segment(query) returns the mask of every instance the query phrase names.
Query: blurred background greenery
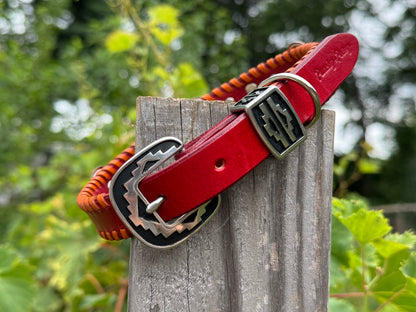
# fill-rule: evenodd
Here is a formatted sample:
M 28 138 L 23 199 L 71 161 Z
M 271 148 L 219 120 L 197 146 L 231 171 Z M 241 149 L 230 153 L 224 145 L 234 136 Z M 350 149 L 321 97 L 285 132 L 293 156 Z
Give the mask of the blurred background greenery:
M 196 97 L 282 51 L 293 41 L 321 41 L 325 36 L 340 32 L 352 32 L 360 41 L 360 58 L 354 71 L 327 106 L 337 112 L 336 149 L 334 172 L 334 195 L 341 197 L 362 196 L 374 209 L 383 208 L 397 231 L 401 232 L 415 225 L 416 197 L 416 53 L 416 0 L 293 0 L 289 1 L 215 0 L 172 0 L 168 5 L 156 0 L 140 1 L 126 0 L 88 1 L 0 0 L 0 307 L 0 311 L 124 311 L 127 285 L 129 242 L 111 243 L 100 240 L 87 216 L 76 206 L 76 194 L 88 180 L 92 169 L 105 163 L 134 140 L 135 100 L 139 95 L 185 97 Z

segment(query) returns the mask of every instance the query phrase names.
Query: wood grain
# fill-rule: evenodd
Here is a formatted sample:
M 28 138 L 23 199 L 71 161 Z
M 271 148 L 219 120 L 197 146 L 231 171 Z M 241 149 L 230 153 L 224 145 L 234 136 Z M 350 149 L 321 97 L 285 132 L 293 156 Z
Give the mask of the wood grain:
M 280 161 L 270 157 L 242 179 L 222 194 L 222 203 L 216 215 L 196 234 L 184 243 L 172 249 L 163 251 L 151 249 L 133 238 L 131 242 L 130 265 L 130 279 L 128 295 L 128 311 L 291 311 L 327 311 L 329 287 L 329 271 L 334 113 L 324 109 L 321 120 L 308 130 L 308 139 L 285 159 Z M 140 149 L 157 139 L 166 136 L 175 136 L 187 142 L 209 129 L 229 113 L 227 105 L 222 102 L 209 102 L 196 99 L 165 99 L 149 97 L 139 97 L 137 105 L 136 149 Z

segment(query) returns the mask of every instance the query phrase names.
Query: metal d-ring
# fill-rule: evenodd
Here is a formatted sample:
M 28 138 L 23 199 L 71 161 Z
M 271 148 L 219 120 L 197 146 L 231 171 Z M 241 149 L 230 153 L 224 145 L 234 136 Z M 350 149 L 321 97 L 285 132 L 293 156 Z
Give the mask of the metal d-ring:
M 305 126 L 307 128 L 315 124 L 320 117 L 321 113 L 321 102 L 318 94 L 314 87 L 305 79 L 298 75 L 290 73 L 279 73 L 271 76 L 261 82 L 257 87 L 260 88 L 265 86 L 273 82 L 281 80 L 290 80 L 295 82 L 302 86 L 309 94 L 314 102 L 315 110 L 315 114 L 314 119 Z

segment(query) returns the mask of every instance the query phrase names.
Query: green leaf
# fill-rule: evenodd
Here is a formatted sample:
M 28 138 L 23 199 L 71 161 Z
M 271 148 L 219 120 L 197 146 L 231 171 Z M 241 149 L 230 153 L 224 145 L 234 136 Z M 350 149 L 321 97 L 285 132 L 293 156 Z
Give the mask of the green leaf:
M 380 172 L 381 167 L 379 161 L 371 159 L 360 159 L 358 165 L 359 172 L 365 174 L 375 174 Z
M 373 282 L 370 286 L 371 291 L 376 294 L 376 297 L 387 299 L 395 293 L 399 291 L 405 287 L 407 281 L 405 276 L 399 271 L 396 271 L 389 274 L 382 275 L 379 279 Z
M 100 240 L 92 227 L 90 222 L 73 222 L 69 223 L 64 220 L 51 216 L 46 219 L 47 226 L 45 230 L 39 235 L 39 239 L 42 245 L 47 246 L 55 246 L 54 257 L 47 259 L 47 266 L 52 269 L 52 275 L 50 279 L 50 285 L 67 292 L 72 295 L 77 289 L 77 285 L 81 280 L 90 254 L 99 248 Z
M 332 214 L 339 219 L 348 217 L 349 216 L 354 213 L 359 211 L 361 209 L 368 210 L 368 206 L 365 201 L 361 200 L 355 200 L 357 199 L 351 200 L 341 199 L 337 198 L 333 198 L 332 203 Z
M 383 239 L 378 239 L 372 242 L 372 245 L 376 248 L 378 253 L 385 259 L 384 271 L 387 273 L 393 272 L 400 269 L 404 264 L 408 262 L 410 255 L 410 249 L 413 245 L 412 234 L 408 233 L 409 234 L 392 234 L 388 235 Z M 406 244 L 399 243 L 401 242 L 406 243 Z
M 416 277 L 416 252 L 412 252 L 408 260 L 405 264 L 402 269 L 402 271 L 406 276 L 411 277 Z
M 368 211 L 362 208 L 360 210 L 345 218 L 341 217 L 339 218 L 342 223 L 348 228 L 357 240 L 362 244 L 366 244 L 382 237 L 391 231 L 391 227 L 389 226 L 388 221 L 383 215 L 381 211 Z
M 349 277 L 347 273 L 347 271 L 344 266 L 343 266 L 333 257 L 331 257 L 330 266 L 330 294 L 344 292 L 349 283 Z
M 7 246 L 2 245 L 0 248 L 0 255 L 9 257 L 7 260 L 2 259 L 0 263 L 0 311 L 9 311 L 24 312 L 28 311 L 33 301 L 35 293 L 35 283 L 32 277 L 32 271 L 27 263 L 23 262 L 12 248 Z
M 407 249 L 403 249 L 399 251 L 390 256 L 386 261 L 384 268 L 385 272 L 388 273 L 393 272 L 399 270 L 405 265 L 408 260 L 410 256 L 410 251 Z
M 42 215 L 47 215 L 51 213 L 52 211 L 56 213 L 58 212 L 62 212 L 63 211 L 65 207 L 65 203 L 64 198 L 62 193 L 56 193 L 54 196 L 46 200 L 39 202 L 32 202 L 28 204 L 22 206 L 21 212 L 30 212 L 31 214 Z
M 83 310 L 86 309 L 84 310 L 90 309 L 96 307 L 104 307 L 109 305 L 109 302 L 111 298 L 111 294 L 102 293 L 104 294 L 85 295 L 82 299 L 79 308 Z
M 397 306 L 400 312 L 413 312 L 415 311 L 416 303 L 416 295 L 413 293 L 406 291 L 392 301 L 393 305 Z
M 106 48 L 111 52 L 114 53 L 127 51 L 134 47 L 139 38 L 138 34 L 117 30 L 116 30 L 109 35 L 106 40 L 105 43 Z
M 153 76 L 155 76 L 157 80 L 162 81 L 167 81 L 169 80 L 171 75 L 166 69 L 161 66 L 157 66 L 153 68 L 150 74 Z
M 55 167 L 49 166 L 42 166 L 37 169 L 37 173 L 38 181 L 40 188 L 44 190 L 52 189 L 58 182 L 59 176 L 60 178 L 60 173 Z
M 19 185 L 20 188 L 25 191 L 28 191 L 34 188 L 33 169 L 28 166 L 20 164 L 17 168 L 11 175 L 10 180 L 11 178 L 11 182 L 14 182 Z
M 330 298 L 329 301 L 329 312 L 354 312 L 356 311 L 353 305 L 349 302 L 347 300 L 335 298 Z
M 38 289 L 33 306 L 33 311 L 38 312 L 51 311 L 62 311 L 63 309 L 61 299 L 57 294 L 53 288 L 49 287 L 43 287 Z
M 373 241 L 372 244 L 376 249 L 381 256 L 386 259 L 391 257 L 394 254 L 400 251 L 404 250 L 408 250 L 408 246 L 393 241 L 389 241 L 385 239 L 380 238 Z
M 379 302 L 383 303 L 387 300 L 391 301 L 391 304 L 397 307 L 401 311 L 409 312 L 413 312 L 416 305 L 416 282 L 415 278 L 409 277 L 404 276 L 401 271 L 395 271 L 395 272 L 382 276 L 371 285 L 370 289 L 372 293 Z
M 170 5 L 159 5 L 152 8 L 148 11 L 150 18 L 149 26 L 151 26 L 150 30 L 155 37 L 162 43 L 165 45 L 169 45 L 173 41 L 183 35 L 184 31 L 180 24 L 178 20 L 179 12 L 177 9 Z
M 15 261 L 16 261 L 16 256 L 14 251 L 9 247 L 5 245 L 0 245 L 0 274 L 1 274 L 8 271 L 12 269 Z
M 399 308 L 392 304 L 388 304 L 384 306 L 381 311 L 384 312 L 401 312 L 401 310 Z
M 413 249 L 416 244 L 416 236 L 413 232 L 409 231 L 406 231 L 406 232 L 399 234 L 401 233 L 393 233 L 386 235 L 385 239 L 389 241 L 396 242 L 402 244 L 406 246 L 410 249 Z
M 335 217 L 333 217 L 331 227 L 331 259 L 336 259 L 342 263 L 342 264 L 347 265 L 348 263 L 348 257 L 346 251 L 350 249 L 352 245 L 353 237 L 350 231 Z
M 347 253 L 349 258 L 348 271 L 349 282 L 357 288 L 357 289 L 362 290 L 362 283 L 363 279 L 362 272 L 362 264 L 361 257 L 355 252 L 351 250 L 350 249 Z
M 387 275 L 380 278 L 371 288 L 372 293 L 379 302 L 383 303 L 388 300 L 401 311 L 408 312 L 414 312 L 414 308 L 416 307 L 416 281 L 414 278 L 406 277 L 399 271 L 395 272 Z
M 359 155 L 355 152 L 349 152 L 351 153 L 347 154 L 340 158 L 340 160 L 336 163 L 334 163 L 334 171 L 335 175 L 340 176 L 345 175 L 346 171 L 347 173 L 348 166 L 352 163 L 356 162 L 359 157 Z
M 184 97 L 188 98 L 193 97 L 197 97 L 207 92 L 208 87 L 204 79 L 200 73 L 194 69 L 194 67 L 189 63 L 180 63 L 178 68 L 174 70 L 173 76 L 173 80 L 172 85 L 174 89 L 174 93 L 175 97 Z

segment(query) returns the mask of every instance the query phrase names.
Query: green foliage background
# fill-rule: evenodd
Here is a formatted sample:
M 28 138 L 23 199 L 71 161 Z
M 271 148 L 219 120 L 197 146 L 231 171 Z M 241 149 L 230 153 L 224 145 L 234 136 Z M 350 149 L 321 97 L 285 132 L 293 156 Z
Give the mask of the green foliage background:
M 348 200 L 333 199 L 333 212 L 331 242 L 330 300 L 329 305 L 330 311 L 414 311 L 416 304 L 416 235 L 409 231 L 401 234 L 393 233 L 388 221 L 383 215 L 382 211 L 370 210 L 366 201 L 356 199 Z
M 415 93 L 411 91 L 416 79 L 414 51 L 416 47 L 415 25 L 416 5 L 413 1 L 328 0 L 324 1 L 283 1 L 173 0 L 168 5 L 161 1 L 136 1 L 126 0 L 90 1 L 2 0 L 0 7 L 0 311 L 123 311 L 127 286 L 129 242 L 111 243 L 101 240 L 85 214 L 75 204 L 76 195 L 89 178 L 92 169 L 105 163 L 134 140 L 135 100 L 138 95 L 189 97 L 199 96 L 262 61 L 283 50 L 294 40 L 318 41 L 333 33 L 347 31 L 356 34 L 361 44 L 361 53 L 357 68 L 338 91 L 338 99 L 348 107 L 350 118 L 344 130 L 355 134 L 355 143 L 346 154 L 336 155 L 334 195 L 345 198 L 355 194 L 368 197 L 368 202 L 335 200 L 334 207 L 330 310 L 336 311 L 410 311 L 415 305 L 415 236 L 411 233 L 393 234 L 382 213 L 369 210 L 369 205 L 416 201 Z M 388 159 L 376 159 L 367 141 L 368 131 L 376 123 L 390 130 L 391 153 Z M 395 19 L 387 18 L 389 12 L 396 12 Z M 374 230 L 364 232 L 370 225 Z

